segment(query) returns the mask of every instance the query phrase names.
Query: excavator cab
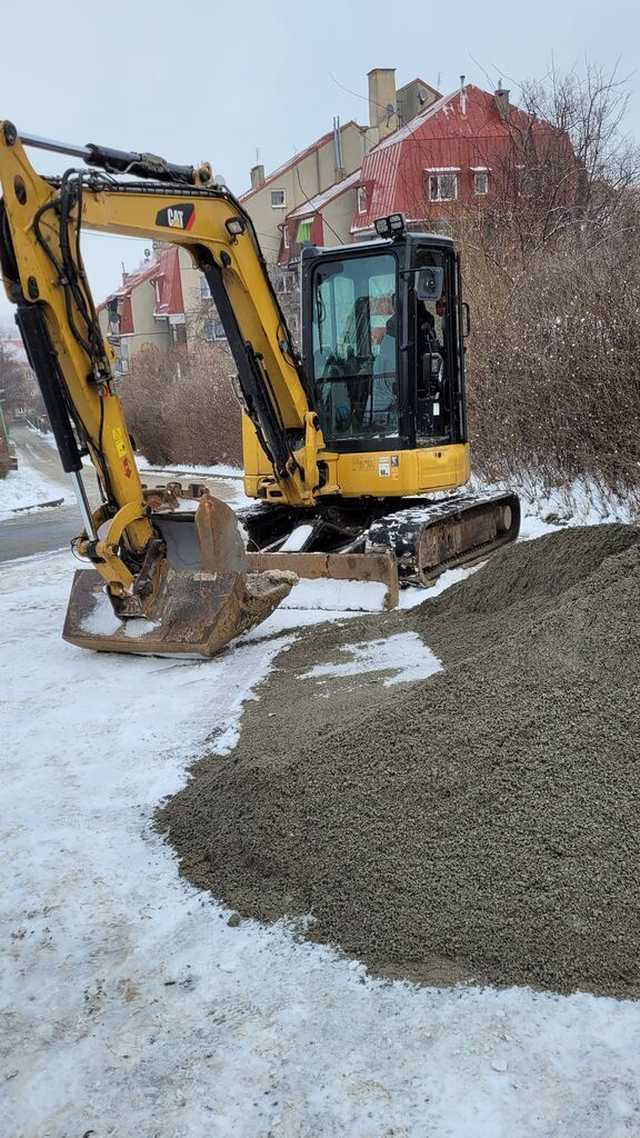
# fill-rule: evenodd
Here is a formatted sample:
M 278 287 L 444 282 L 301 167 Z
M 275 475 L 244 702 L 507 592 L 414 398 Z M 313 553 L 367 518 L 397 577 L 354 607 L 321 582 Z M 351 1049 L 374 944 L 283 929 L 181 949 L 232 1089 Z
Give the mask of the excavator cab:
M 406 232 L 400 215 L 395 215 L 395 227 L 386 239 L 324 251 L 307 246 L 302 252 L 303 355 L 327 449 L 341 454 L 355 452 L 401 452 L 466 443 L 462 314 L 459 291 L 459 261 L 452 241 L 445 237 Z M 383 234 L 390 230 L 389 218 L 378 223 Z

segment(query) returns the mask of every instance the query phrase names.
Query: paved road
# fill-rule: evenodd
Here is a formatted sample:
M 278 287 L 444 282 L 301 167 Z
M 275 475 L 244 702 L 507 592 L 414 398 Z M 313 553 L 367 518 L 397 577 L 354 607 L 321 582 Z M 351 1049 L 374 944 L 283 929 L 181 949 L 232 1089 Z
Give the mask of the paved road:
M 34 554 L 68 547 L 70 542 L 83 528 L 76 504 L 72 501 L 63 506 L 15 516 L 0 522 L 0 562 Z M 12 430 L 12 439 L 15 443 L 19 463 L 23 463 L 42 475 L 47 482 L 61 482 L 61 496 L 72 497 L 73 493 L 69 481 L 62 471 L 56 449 L 49 442 L 23 426 L 14 426 Z M 242 482 L 211 478 L 201 478 L 219 498 L 231 502 L 242 491 Z M 91 501 L 97 501 L 97 481 L 92 467 L 87 467 L 83 476 Z M 148 485 L 155 485 L 179 477 L 175 474 L 157 474 L 144 471 L 143 480 Z
M 68 547 L 72 538 L 78 535 L 82 527 L 79 512 L 75 506 L 44 510 L 0 522 L 0 562 L 47 551 Z

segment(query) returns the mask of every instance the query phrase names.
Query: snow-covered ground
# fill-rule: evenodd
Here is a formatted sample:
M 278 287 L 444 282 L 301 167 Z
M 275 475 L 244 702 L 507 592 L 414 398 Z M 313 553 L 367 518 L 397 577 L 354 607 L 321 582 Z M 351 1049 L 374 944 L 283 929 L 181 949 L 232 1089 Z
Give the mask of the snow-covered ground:
M 546 530 L 538 523 L 551 523 L 552 528 L 558 525 L 580 526 L 614 522 L 630 523 L 637 519 L 640 513 L 639 503 L 615 497 L 592 480 L 585 478 L 573 482 L 563 488 L 554 488 L 547 486 L 538 478 L 532 476 L 520 480 L 517 484 L 505 482 L 488 483 L 472 477 L 469 488 L 479 492 L 488 493 L 517 492 L 521 501 L 524 523 L 528 523 L 530 536 L 537 536 Z
M 201 465 L 197 467 L 183 464 L 172 464 L 161 466 L 150 463 L 144 455 L 138 454 L 136 460 L 138 465 L 141 470 L 150 472 L 180 474 L 194 477 L 198 476 L 232 478 L 240 480 L 243 478 L 243 472 L 241 468 L 227 464 Z
M 52 433 L 39 430 L 27 423 L 14 429 L 19 468 L 0 481 L 0 521 L 17 516 L 15 511 L 39 510 L 44 503 L 55 501 L 66 504 L 75 502 L 75 496 L 70 480 L 63 474 Z M 185 480 L 204 480 L 214 492 L 237 508 L 252 504 L 253 500 L 244 496 L 241 471 L 231 466 L 204 467 L 197 470 L 187 466 L 153 467 L 141 456 L 139 464 L 144 479 L 152 484 L 181 476 Z M 90 498 L 98 501 L 94 469 L 88 457 L 83 460 L 86 487 Z M 184 505 L 184 509 L 193 509 L 193 503 L 188 501 Z
M 61 471 L 59 480 L 43 477 L 42 473 L 22 463 L 17 471 L 10 471 L 4 479 L 0 479 L 0 519 L 15 516 L 13 511 L 30 507 L 38 508 L 43 503 L 61 499 L 65 500 L 73 498 L 73 494 Z
M 150 827 L 154 805 L 181 785 L 190 761 L 207 747 L 231 745 L 240 727 L 242 707 L 295 631 L 293 625 L 327 618 L 327 612 L 278 611 L 269 620 L 277 640 L 265 639 L 266 624 L 217 659 L 206 663 L 106 656 L 76 650 L 59 639 L 74 561 L 66 552 L 3 564 L 0 571 L 2 734 L 3 965 L 0 982 L 2 1014 L 2 1132 L 13 1138 L 134 1138 L 424 1138 L 624 1138 L 640 1128 L 640 1006 L 586 995 L 556 997 L 526 990 L 426 989 L 369 980 L 362 968 L 322 946 L 297 941 L 294 928 L 227 925 L 228 912 L 179 878 L 171 848 Z M 411 643 L 411 667 L 420 668 L 420 644 Z M 425 648 L 421 665 L 432 670 L 438 664 Z

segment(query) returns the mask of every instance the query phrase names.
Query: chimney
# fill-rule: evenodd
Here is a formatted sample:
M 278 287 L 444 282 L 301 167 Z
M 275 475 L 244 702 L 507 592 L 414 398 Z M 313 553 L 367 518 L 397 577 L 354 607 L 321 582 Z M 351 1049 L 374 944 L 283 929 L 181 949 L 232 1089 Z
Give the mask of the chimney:
M 346 173 L 343 160 L 341 126 L 339 116 L 335 116 L 333 120 L 334 165 L 335 169 L 335 181 L 338 182 L 344 179 Z
M 465 80 L 465 76 L 463 73 L 460 77 L 460 112 L 462 116 L 466 115 L 466 103 Z
M 263 185 L 265 181 L 265 172 L 263 164 L 257 164 L 252 167 L 250 172 L 251 184 L 251 189 L 257 189 Z
M 502 88 L 501 80 L 499 80 L 498 87 L 494 94 L 494 100 L 499 114 L 502 121 L 508 121 L 510 111 L 509 104 L 509 100 L 510 90 Z
M 395 68 L 375 68 L 368 73 L 369 109 L 369 120 L 371 128 L 377 129 L 379 141 L 384 138 L 398 126 L 396 99 Z

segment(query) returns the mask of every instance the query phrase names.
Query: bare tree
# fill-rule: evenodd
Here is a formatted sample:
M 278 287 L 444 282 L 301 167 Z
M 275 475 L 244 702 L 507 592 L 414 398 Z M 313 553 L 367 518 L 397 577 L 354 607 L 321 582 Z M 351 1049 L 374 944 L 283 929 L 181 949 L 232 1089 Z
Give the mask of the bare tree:
M 525 108 L 537 119 L 544 120 L 568 135 L 581 173 L 576 201 L 591 220 L 598 220 L 604 208 L 608 211 L 618 203 L 625 190 L 637 182 L 639 166 L 637 146 L 629 139 L 623 127 L 630 97 L 629 78 L 619 76 L 617 64 L 610 72 L 587 60 L 582 71 L 576 68 L 561 76 L 553 63 L 545 81 L 530 81 L 522 85 L 522 95 Z
M 15 357 L 10 349 L 0 340 L 0 398 L 6 415 L 9 419 L 22 415 L 39 419 L 45 417 L 45 410 L 37 383 L 31 369 Z
M 511 108 L 505 118 L 508 140 L 486 157 L 492 169 L 493 197 L 490 209 L 481 203 L 464 211 L 457 223 L 469 241 L 481 247 L 489 260 L 515 283 L 531 258 L 548 244 L 558 248 L 577 242 L 584 248 L 600 240 L 611 224 L 622 224 L 631 193 L 637 188 L 640 169 L 640 153 L 624 132 L 624 119 L 629 97 L 629 80 L 586 61 L 583 70 L 574 69 L 563 76 L 552 66 L 545 79 L 524 81 L 520 89 L 519 108 Z

